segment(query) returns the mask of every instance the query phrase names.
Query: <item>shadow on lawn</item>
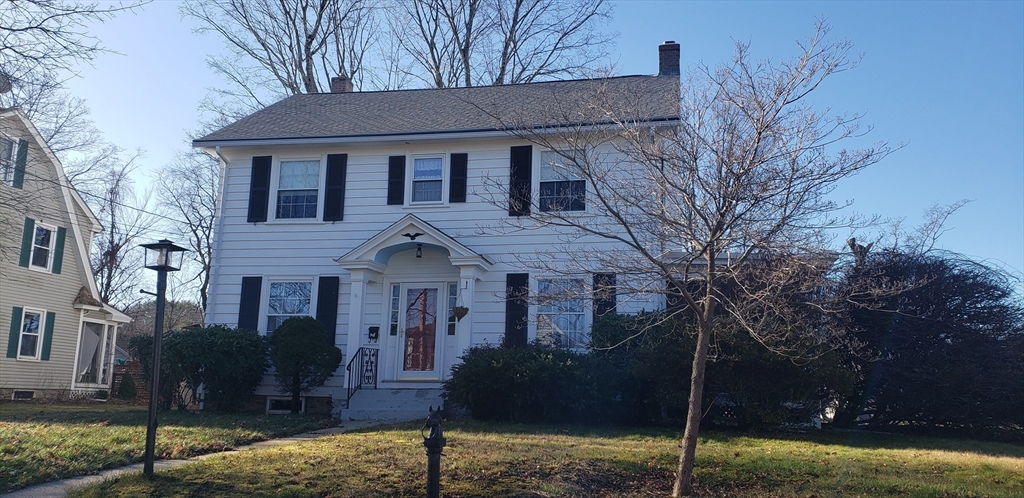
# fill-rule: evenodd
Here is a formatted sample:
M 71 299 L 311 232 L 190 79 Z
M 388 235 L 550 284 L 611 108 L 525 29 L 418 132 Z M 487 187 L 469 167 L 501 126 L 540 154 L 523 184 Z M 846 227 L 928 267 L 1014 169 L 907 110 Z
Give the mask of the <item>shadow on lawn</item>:
M 148 410 L 144 407 L 120 405 L 85 404 L 50 405 L 40 404 L 1 404 L 0 409 L 0 422 L 11 422 L 94 425 L 134 427 L 147 425 L 148 420 Z M 288 426 L 309 426 L 310 430 L 324 426 L 320 418 L 312 416 L 206 413 L 172 410 L 158 412 L 160 427 L 177 426 L 194 427 L 198 426 L 229 430 L 240 428 L 260 430 L 270 430 L 283 427 L 281 422 L 290 422 Z
M 833 431 L 828 429 L 801 433 L 791 432 L 750 433 L 703 431 L 700 438 L 724 444 L 738 438 L 753 438 L 808 442 L 819 444 L 871 449 L 926 450 L 963 452 L 1000 457 L 1024 458 L 1024 445 L 1014 443 L 985 441 L 964 438 L 934 437 L 861 431 Z M 676 440 L 682 438 L 681 428 L 666 428 L 535 424 L 489 423 L 463 419 L 447 421 L 444 425 L 445 430 L 480 433 L 515 435 L 537 435 L 614 438 L 661 438 Z M 394 424 L 393 428 L 401 430 L 418 430 L 422 424 L 410 422 L 405 424 Z M 351 432 L 378 432 L 386 427 L 379 426 Z

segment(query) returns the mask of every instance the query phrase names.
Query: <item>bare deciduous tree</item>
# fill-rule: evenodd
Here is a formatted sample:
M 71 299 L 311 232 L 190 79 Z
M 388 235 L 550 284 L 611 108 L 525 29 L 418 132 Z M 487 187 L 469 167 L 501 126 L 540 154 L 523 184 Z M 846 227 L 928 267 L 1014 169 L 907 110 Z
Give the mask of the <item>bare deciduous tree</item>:
M 858 150 L 839 150 L 843 141 L 860 135 L 857 116 L 830 117 L 815 111 L 806 99 L 826 78 L 852 67 L 849 42 L 824 40 L 829 28 L 821 23 L 813 37 L 801 44 L 798 57 L 784 61 L 752 61 L 746 44 L 738 43 L 733 62 L 716 68 L 700 66 L 683 82 L 678 126 L 654 126 L 640 114 L 646 95 L 641 87 L 635 96 L 552 103 L 561 123 L 591 123 L 596 115 L 616 122 L 613 126 L 562 127 L 559 133 L 519 132 L 519 136 L 554 152 L 569 179 L 587 181 L 587 193 L 571 192 L 586 205 L 586 212 L 568 210 L 575 199 L 548 200 L 548 205 L 534 201 L 528 216 L 509 220 L 504 230 L 556 229 L 566 244 L 536 257 L 523 258 L 523 263 L 555 276 L 605 272 L 619 275 L 615 284 L 620 303 L 632 299 L 648 302 L 656 295 L 669 305 L 667 315 L 684 314 L 696 325 L 697 343 L 693 358 L 686 426 L 673 495 L 689 495 L 702 405 L 705 367 L 715 332 L 724 321 L 741 329 L 772 350 L 798 358 L 844 343 L 844 330 L 821 321 L 819 311 L 834 298 L 825 291 L 841 248 L 830 246 L 837 230 L 854 228 L 866 220 L 839 216 L 844 206 L 828 198 L 836 183 L 881 160 L 894 149 L 884 142 Z M 509 186 L 492 181 L 504 203 Z M 630 109 L 615 107 L 630 100 Z
M 94 239 L 94 249 L 92 255 L 92 268 L 97 280 L 101 301 L 124 308 L 138 301 L 137 285 L 142 276 L 144 254 L 137 246 L 153 224 L 153 217 L 145 211 L 149 201 L 149 193 L 137 195 L 130 175 L 142 153 L 137 152 L 126 159 L 116 156 L 119 161 L 108 166 L 103 175 L 103 188 L 96 192 L 86 192 L 85 200 L 92 204 L 99 220 L 105 228 L 105 232 Z
M 184 245 L 190 250 L 185 254 L 194 266 L 195 274 L 186 278 L 186 283 L 195 284 L 198 288 L 200 308 L 205 310 L 208 302 L 208 291 L 212 266 L 214 225 L 215 216 L 217 212 L 217 201 L 220 188 L 220 164 L 216 159 L 202 152 L 196 150 L 188 153 L 179 154 L 175 162 L 163 168 L 159 174 L 159 178 L 175 180 L 165 182 L 166 187 L 158 192 L 158 202 L 161 208 L 168 213 L 168 218 L 183 238 L 188 242 Z
M 77 64 L 90 61 L 105 50 L 87 30 L 90 24 L 108 20 L 118 13 L 138 8 L 143 2 L 110 4 L 39 0 L 26 0 L 0 3 L 0 82 L 7 91 L 0 93 L 0 107 L 17 107 L 22 109 L 35 124 L 52 150 L 60 157 L 67 151 L 93 145 L 97 140 L 98 134 L 87 118 L 88 110 L 81 99 L 75 98 L 63 91 L 64 81 Z
M 182 5 L 181 12 L 200 21 L 199 33 L 213 32 L 219 35 L 228 48 L 229 55 L 222 57 L 210 57 L 207 62 L 214 72 L 226 78 L 230 84 L 229 88 L 215 91 L 218 96 L 206 106 L 210 109 L 237 119 L 288 95 L 319 93 L 330 88 L 330 78 L 343 73 L 360 83 L 364 56 L 374 37 L 376 27 L 373 10 L 362 0 L 261 0 L 245 2 L 230 0 L 190 1 Z
M 598 31 L 596 25 L 610 16 L 610 5 L 603 0 L 516 0 L 487 2 L 479 0 L 416 0 L 409 2 L 398 2 L 393 12 L 403 12 L 405 16 L 392 22 L 392 27 L 397 27 L 394 36 L 402 41 L 402 47 L 420 71 L 412 71 L 413 76 L 436 88 L 523 83 L 545 79 L 587 76 L 595 72 L 611 41 L 609 36 Z

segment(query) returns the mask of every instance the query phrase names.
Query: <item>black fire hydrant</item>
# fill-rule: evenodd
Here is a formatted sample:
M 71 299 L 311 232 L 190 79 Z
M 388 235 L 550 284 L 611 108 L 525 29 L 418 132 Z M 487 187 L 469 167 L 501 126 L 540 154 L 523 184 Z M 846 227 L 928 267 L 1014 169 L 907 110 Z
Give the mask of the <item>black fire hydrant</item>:
M 440 463 L 442 451 L 446 444 L 446 440 L 443 435 L 441 424 L 442 418 L 441 407 L 434 411 L 431 405 L 429 414 L 421 431 L 421 436 L 425 437 L 423 444 L 425 448 L 428 460 L 427 465 L 427 498 L 439 498 L 440 470 Z M 422 433 L 429 430 L 426 435 Z

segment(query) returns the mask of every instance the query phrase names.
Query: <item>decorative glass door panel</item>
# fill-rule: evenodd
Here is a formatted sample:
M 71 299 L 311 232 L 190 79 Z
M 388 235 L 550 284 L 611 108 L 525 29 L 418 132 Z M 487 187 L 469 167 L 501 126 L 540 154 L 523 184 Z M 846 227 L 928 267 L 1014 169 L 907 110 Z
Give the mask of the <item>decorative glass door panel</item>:
M 435 372 L 435 355 L 438 339 L 437 328 L 439 288 L 435 287 L 410 287 L 405 288 L 405 301 L 403 355 L 402 372 L 410 372 L 431 373 Z

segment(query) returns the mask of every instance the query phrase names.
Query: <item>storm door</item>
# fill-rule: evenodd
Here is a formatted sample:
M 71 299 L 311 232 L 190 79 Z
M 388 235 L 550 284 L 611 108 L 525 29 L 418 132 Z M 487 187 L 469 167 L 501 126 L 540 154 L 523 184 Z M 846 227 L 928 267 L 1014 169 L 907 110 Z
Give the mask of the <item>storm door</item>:
M 444 317 L 443 312 L 441 285 L 405 284 L 402 288 L 403 311 L 400 316 L 402 320 L 399 334 L 401 353 L 401 362 L 399 370 L 399 378 L 406 379 L 438 380 L 440 369 L 438 352 L 443 350 L 440 344 L 443 336 L 439 331 L 439 317 Z

